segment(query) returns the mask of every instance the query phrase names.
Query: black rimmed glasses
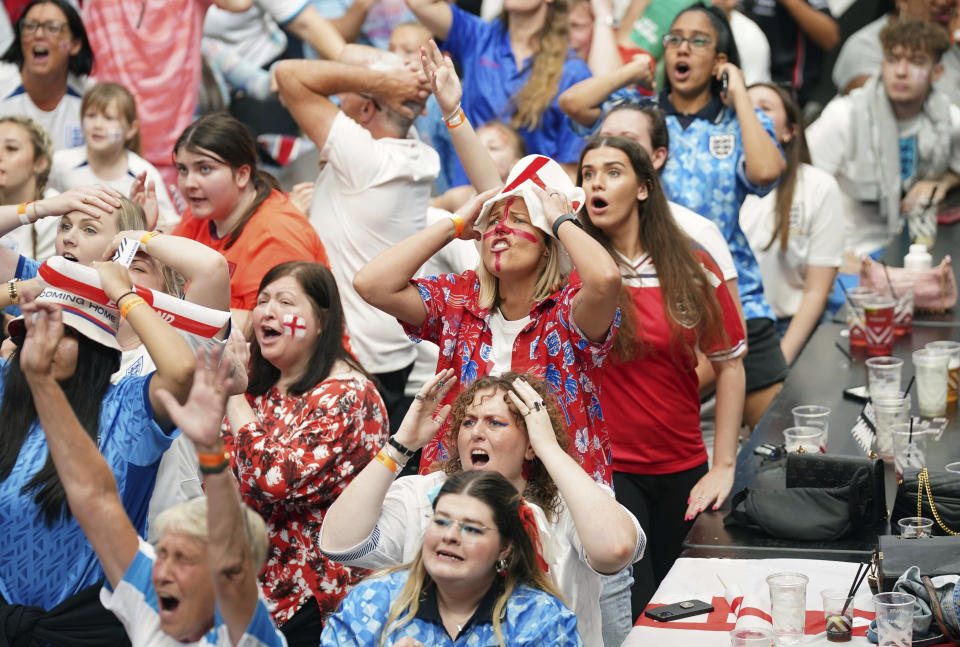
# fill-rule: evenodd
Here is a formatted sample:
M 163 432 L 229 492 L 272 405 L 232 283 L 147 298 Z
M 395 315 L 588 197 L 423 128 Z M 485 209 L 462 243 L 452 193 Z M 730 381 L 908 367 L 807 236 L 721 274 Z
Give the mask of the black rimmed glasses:
M 42 22 L 34 20 L 23 20 L 20 25 L 21 33 L 34 35 L 41 30 L 47 34 L 53 36 L 58 36 L 62 34 L 68 26 L 68 22 L 52 20 Z
M 689 37 L 685 37 L 678 34 L 668 33 L 663 36 L 662 41 L 664 48 L 679 48 L 685 41 L 689 44 L 691 48 L 698 49 L 703 49 L 708 47 L 714 43 L 713 39 L 706 35 L 695 34 Z

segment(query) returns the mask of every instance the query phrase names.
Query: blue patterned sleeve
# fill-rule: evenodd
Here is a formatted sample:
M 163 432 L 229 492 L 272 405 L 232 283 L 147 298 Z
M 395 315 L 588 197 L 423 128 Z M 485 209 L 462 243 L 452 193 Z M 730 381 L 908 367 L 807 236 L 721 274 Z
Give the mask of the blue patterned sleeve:
M 742 135 L 737 136 L 741 138 L 739 156 L 736 169 L 737 179 L 747 193 L 757 195 L 762 197 L 771 192 L 779 183 L 779 178 L 770 185 L 760 186 L 753 183 L 746 177 L 745 160 L 745 153 L 742 142 Z M 759 110 L 755 109 L 754 111 L 766 131 L 776 145 L 782 156 L 784 155 L 782 148 L 776 139 L 772 120 L 765 114 Z
M 150 466 L 159 461 L 161 457 L 178 433 L 166 434 L 154 419 L 154 413 L 149 396 L 149 387 L 150 381 L 155 373 L 140 377 L 124 377 L 119 383 L 108 390 L 101 408 L 101 427 L 105 424 L 112 425 L 114 439 L 123 458 L 131 464 L 139 466 Z
M 509 637 L 508 644 L 520 646 L 538 647 L 549 645 L 553 647 L 582 647 L 583 643 L 578 630 L 576 615 L 555 597 L 543 591 L 523 587 L 516 590 L 508 603 L 507 617 L 509 626 Z
M 349 592 L 334 615 L 329 616 L 324 625 L 320 643 L 325 647 L 375 647 L 379 645 L 383 623 L 389 612 L 392 598 L 386 577 L 363 581 Z
M 463 280 L 463 275 L 448 274 L 440 276 L 431 276 L 410 281 L 417 288 L 426 310 L 426 315 L 423 326 L 419 327 L 410 324 L 398 319 L 404 331 L 412 341 L 417 342 L 424 340 L 430 341 L 439 345 L 444 326 L 444 320 L 450 295 L 459 281 Z

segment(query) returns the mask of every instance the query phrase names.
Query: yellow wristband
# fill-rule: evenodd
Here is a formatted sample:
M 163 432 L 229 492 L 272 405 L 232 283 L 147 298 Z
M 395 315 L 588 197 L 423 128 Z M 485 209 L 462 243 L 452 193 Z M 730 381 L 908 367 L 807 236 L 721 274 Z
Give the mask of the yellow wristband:
M 451 219 L 455 227 L 455 238 L 459 239 L 464 231 L 465 224 L 461 216 L 457 215 L 453 215 Z
M 159 235 L 161 233 L 157 231 L 152 231 L 143 235 L 140 240 L 140 244 L 145 246 L 148 242 L 152 238 Z
M 18 205 L 17 212 L 20 223 L 23 225 L 31 224 L 33 221 L 29 219 L 26 213 L 27 209 L 29 205 L 33 204 L 33 202 L 23 202 Z M 36 214 L 36 207 L 35 212 Z
M 138 306 L 143 305 L 147 305 L 147 303 L 143 298 L 138 296 L 134 296 L 127 301 L 124 305 L 120 307 L 120 316 L 126 318 L 131 310 Z
M 396 461 L 395 461 L 381 449 L 375 457 L 375 459 L 389 469 L 392 473 L 396 474 L 399 470 L 399 467 Z

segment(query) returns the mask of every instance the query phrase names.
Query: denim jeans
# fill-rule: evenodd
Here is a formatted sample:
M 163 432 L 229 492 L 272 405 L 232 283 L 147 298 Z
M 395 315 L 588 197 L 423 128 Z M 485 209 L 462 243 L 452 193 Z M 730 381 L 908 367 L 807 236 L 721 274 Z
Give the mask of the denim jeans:
M 600 602 L 602 622 L 602 631 L 604 647 L 620 647 L 626 638 L 632 627 L 631 608 L 631 588 L 633 583 L 632 570 L 632 563 L 616 574 L 602 576 L 603 585 L 600 597 Z

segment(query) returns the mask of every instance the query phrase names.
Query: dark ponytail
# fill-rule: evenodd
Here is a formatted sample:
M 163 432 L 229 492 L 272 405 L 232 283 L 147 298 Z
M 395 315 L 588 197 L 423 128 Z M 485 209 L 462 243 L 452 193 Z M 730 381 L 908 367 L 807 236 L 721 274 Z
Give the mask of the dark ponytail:
M 243 166 L 249 166 L 251 181 L 256 192 L 254 201 L 230 233 L 224 249 L 229 249 L 241 235 L 245 225 L 271 194 L 273 190 L 282 190 L 279 183 L 273 175 L 257 167 L 257 150 L 255 140 L 243 123 L 225 112 L 217 112 L 202 117 L 186 128 L 174 145 L 174 157 L 182 147 L 196 153 L 207 151 L 214 154 L 236 171 Z

